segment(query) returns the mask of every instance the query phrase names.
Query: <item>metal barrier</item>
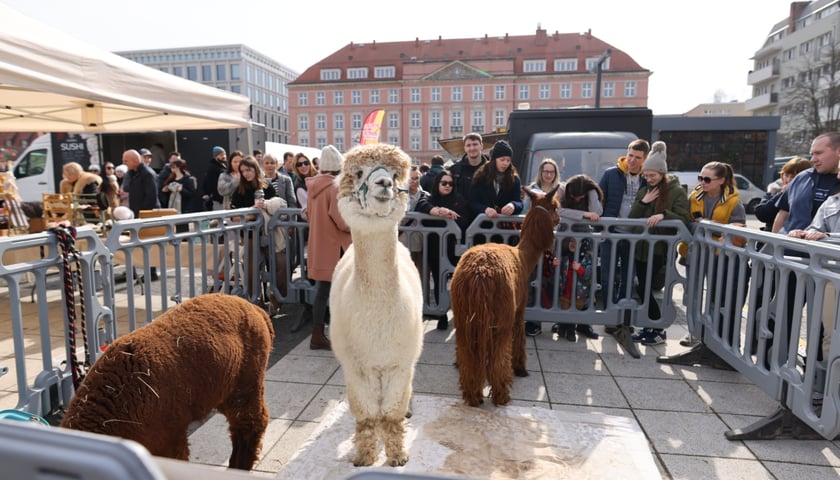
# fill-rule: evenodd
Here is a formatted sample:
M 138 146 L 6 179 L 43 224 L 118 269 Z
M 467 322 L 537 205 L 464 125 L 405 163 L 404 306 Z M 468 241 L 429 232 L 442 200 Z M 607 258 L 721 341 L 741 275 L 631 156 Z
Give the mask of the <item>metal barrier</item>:
M 833 438 L 840 433 L 840 340 L 834 340 L 840 279 L 840 248 L 821 242 L 806 242 L 753 230 L 701 221 L 692 233 L 679 221 L 663 221 L 652 233 L 641 220 L 603 218 L 600 222 L 562 223 L 555 233 L 554 253 L 590 265 L 582 274 L 558 269 L 543 277 L 541 259 L 529 283 L 528 320 L 611 326 L 668 328 L 678 315 L 674 300 L 678 287 L 685 290 L 683 297 L 690 331 L 704 341 L 685 355 L 659 359 L 671 363 L 708 363 L 735 368 L 780 403 L 782 414 L 748 431 L 728 432 L 731 439 L 752 435 L 772 436 L 780 431 Z M 270 294 L 283 303 L 312 302 L 315 286 L 306 271 L 308 225 L 297 209 L 280 209 L 267 223 L 268 232 L 281 231 L 285 237 L 285 265 L 275 264 L 276 236 L 259 234 L 266 222 L 256 208 L 117 222 L 103 243 L 91 230 L 79 230 L 82 267 L 79 279 L 84 288 L 89 351 L 93 362 L 105 343 L 152 320 L 156 314 L 185 299 L 215 290 L 240 295 L 255 303 L 266 302 Z M 64 297 L 48 284 L 48 274 L 62 268 L 54 233 L 0 238 L 0 277 L 8 286 L 20 410 L 42 415 L 65 405 L 72 393 L 69 368 L 56 358 L 50 343 L 49 300 Z M 451 304 L 447 283 L 460 256 L 471 246 L 491 240 L 516 245 L 521 232 L 514 227 L 523 217 L 477 218 L 463 235 L 455 221 L 409 212 L 399 230 L 406 243 L 417 234 L 423 252 L 418 263 L 423 285 L 424 313 L 428 316 L 445 316 Z M 37 318 L 43 367 L 31 382 L 25 366 L 24 319 Z M 27 275 L 33 278 L 37 312 L 24 312 L 21 288 Z M 636 256 L 651 258 L 655 252 L 661 260 L 663 279 L 658 279 L 654 261 L 636 261 Z M 689 243 L 687 268 L 679 266 L 679 243 Z M 285 277 L 287 289 L 284 294 L 274 280 L 279 270 Z M 820 350 L 821 323 L 827 324 L 825 354 Z M 119 288 L 116 271 L 125 266 L 125 289 Z M 590 287 L 580 291 L 560 287 L 581 281 Z M 151 266 L 160 268 L 161 282 L 152 284 Z M 31 255 L 19 261 L 12 254 L 26 251 Z M 796 250 L 809 252 L 808 259 L 790 254 Z M 662 314 L 650 315 L 653 301 Z M 70 358 L 69 346 L 64 345 L 65 358 Z M 634 279 L 645 279 L 633 289 Z M 582 248 L 570 248 L 571 239 Z M 795 419 L 802 427 L 789 427 Z

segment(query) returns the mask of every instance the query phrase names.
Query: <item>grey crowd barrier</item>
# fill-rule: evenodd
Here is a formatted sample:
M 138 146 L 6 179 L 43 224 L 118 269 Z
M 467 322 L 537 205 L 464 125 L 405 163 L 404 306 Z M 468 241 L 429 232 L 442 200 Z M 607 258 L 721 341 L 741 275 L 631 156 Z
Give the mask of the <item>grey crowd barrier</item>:
M 823 323 L 836 314 L 840 266 L 840 248 L 821 242 L 805 242 L 753 230 L 702 222 L 692 232 L 678 221 L 662 221 L 654 233 L 640 220 L 602 218 L 599 222 L 563 222 L 556 230 L 553 254 L 588 265 L 583 274 L 557 268 L 544 275 L 542 258 L 530 280 L 526 319 L 536 321 L 666 328 L 677 318 L 676 294 L 682 289 L 689 329 L 703 342 L 679 358 L 664 358 L 660 361 L 710 364 L 737 369 L 781 404 L 782 419 L 769 419 L 754 428 L 767 438 L 779 422 L 789 427 L 792 418 L 802 423 L 801 435 L 815 434 L 831 439 L 840 432 L 840 399 L 838 393 L 840 342 Z M 81 271 L 74 276 L 84 289 L 89 352 L 93 361 L 106 343 L 153 320 L 154 316 L 185 299 L 215 290 L 240 295 L 256 303 L 266 303 L 270 295 L 284 303 L 312 302 L 315 286 L 306 273 L 308 224 L 297 209 L 282 209 L 266 220 L 254 208 L 117 222 L 103 241 L 90 230 L 80 229 Z M 0 238 L 0 278 L 7 284 L 15 352 L 14 372 L 19 389 L 18 409 L 41 415 L 66 404 L 72 392 L 70 369 L 63 361 L 70 356 L 69 346 L 63 346 L 64 358 L 54 355 L 50 337 L 67 336 L 68 331 L 50 332 L 50 304 L 64 297 L 63 283 L 50 274 L 62 269 L 55 234 L 42 234 Z M 490 241 L 518 244 L 520 216 L 489 218 L 481 214 L 463 233 L 454 221 L 410 212 L 400 226 L 400 238 L 410 248 L 422 278 L 425 316 L 445 316 L 451 304 L 447 285 L 460 257 L 471 246 Z M 42 370 L 31 376 L 25 367 L 24 322 L 38 321 L 41 341 Z M 31 285 L 38 300 L 33 312 L 24 312 L 22 288 Z M 660 272 L 651 261 L 636 261 L 637 255 L 651 257 L 655 250 L 663 260 Z M 18 261 L 6 254 L 22 251 L 37 252 L 37 258 Z M 680 243 L 688 244 L 687 267 L 680 266 Z M 285 277 L 286 292 L 282 292 L 275 281 L 279 272 Z M 652 301 L 662 312 L 656 319 L 649 314 Z M 285 264 L 277 265 L 275 251 L 284 250 Z M 581 290 L 560 288 L 563 283 L 589 286 Z M 151 266 L 158 268 L 160 281 L 151 280 Z M 795 254 L 796 250 L 811 254 L 807 259 Z M 583 248 L 569 249 L 571 239 Z M 734 438 L 751 432 L 728 432 Z M 276 248 L 280 237 L 286 248 Z M 271 235 L 260 235 L 266 226 Z M 820 349 L 820 336 L 827 338 Z

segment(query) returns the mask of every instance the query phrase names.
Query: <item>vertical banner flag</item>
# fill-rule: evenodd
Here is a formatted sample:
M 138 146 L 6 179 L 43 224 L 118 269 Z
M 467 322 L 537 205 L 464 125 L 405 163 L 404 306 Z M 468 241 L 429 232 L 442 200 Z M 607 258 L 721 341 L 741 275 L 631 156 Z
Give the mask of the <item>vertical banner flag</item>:
M 360 144 L 362 145 L 379 143 L 379 141 L 381 126 L 385 113 L 383 109 L 377 109 L 368 114 L 364 121 L 361 135 Z

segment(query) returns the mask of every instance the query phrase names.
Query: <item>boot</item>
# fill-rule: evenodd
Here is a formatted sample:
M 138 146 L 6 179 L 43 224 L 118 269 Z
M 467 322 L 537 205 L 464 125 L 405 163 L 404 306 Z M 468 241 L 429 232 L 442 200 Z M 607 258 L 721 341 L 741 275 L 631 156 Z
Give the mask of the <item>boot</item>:
M 326 337 L 324 331 L 326 326 L 322 325 L 316 324 L 313 327 L 310 342 L 310 350 L 331 350 L 331 344 L 330 340 Z

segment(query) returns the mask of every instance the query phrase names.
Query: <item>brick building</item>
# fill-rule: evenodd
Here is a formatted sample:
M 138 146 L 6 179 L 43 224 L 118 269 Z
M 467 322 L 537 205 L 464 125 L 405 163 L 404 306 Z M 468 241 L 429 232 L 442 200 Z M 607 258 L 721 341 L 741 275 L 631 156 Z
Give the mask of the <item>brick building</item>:
M 505 128 L 509 113 L 515 108 L 539 109 L 593 107 L 598 96 L 601 107 L 647 107 L 650 73 L 622 51 L 593 36 L 590 32 L 549 34 L 538 26 L 535 35 L 485 37 L 480 38 L 420 40 L 362 44 L 352 42 L 310 67 L 289 84 L 289 127 L 290 143 L 319 148 L 331 143 L 344 152 L 358 143 L 364 119 L 371 111 L 382 108 L 385 112 L 379 141 L 399 145 L 417 161 L 427 161 L 433 154 L 446 154 L 437 141 L 475 131 L 486 133 Z M 596 66 L 609 48 L 611 54 L 602 62 L 600 90 L 597 84 Z

